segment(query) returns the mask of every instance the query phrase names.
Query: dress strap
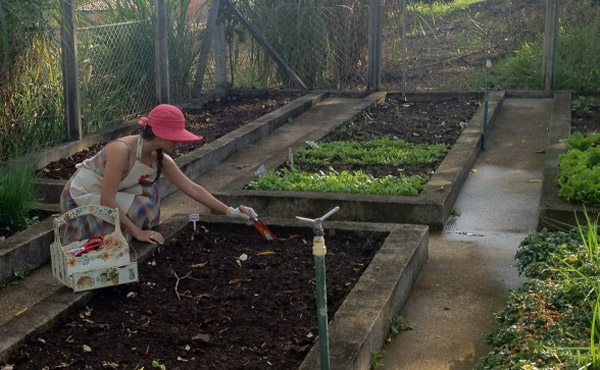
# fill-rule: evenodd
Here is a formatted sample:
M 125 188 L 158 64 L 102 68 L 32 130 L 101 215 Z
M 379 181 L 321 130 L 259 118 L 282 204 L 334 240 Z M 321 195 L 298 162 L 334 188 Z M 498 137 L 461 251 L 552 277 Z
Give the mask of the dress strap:
M 137 161 L 141 161 L 142 153 L 143 139 L 141 135 L 139 135 L 138 138 L 137 144 L 136 159 Z

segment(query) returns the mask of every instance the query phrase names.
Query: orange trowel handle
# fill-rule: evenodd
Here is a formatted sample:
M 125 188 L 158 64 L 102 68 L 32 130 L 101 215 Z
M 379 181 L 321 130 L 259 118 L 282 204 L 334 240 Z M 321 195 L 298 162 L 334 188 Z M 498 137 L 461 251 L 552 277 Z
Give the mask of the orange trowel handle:
M 266 241 L 272 241 L 276 240 L 276 238 L 265 223 L 261 220 L 257 219 L 253 222 L 253 225 L 256 229 Z

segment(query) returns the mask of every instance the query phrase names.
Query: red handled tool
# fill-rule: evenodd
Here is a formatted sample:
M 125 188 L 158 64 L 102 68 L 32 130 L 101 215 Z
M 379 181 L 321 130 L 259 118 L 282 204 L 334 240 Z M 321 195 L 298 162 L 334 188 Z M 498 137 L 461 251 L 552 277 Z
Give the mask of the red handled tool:
M 80 247 L 69 251 L 68 254 L 71 254 L 75 256 L 75 257 L 79 257 L 91 251 L 99 249 L 102 246 L 103 242 L 103 237 L 101 236 L 94 236 L 87 240 L 86 240 L 84 244 Z
M 252 223 L 255 228 L 261 235 L 266 241 L 273 241 L 277 239 L 265 223 L 261 220 L 255 217 Z

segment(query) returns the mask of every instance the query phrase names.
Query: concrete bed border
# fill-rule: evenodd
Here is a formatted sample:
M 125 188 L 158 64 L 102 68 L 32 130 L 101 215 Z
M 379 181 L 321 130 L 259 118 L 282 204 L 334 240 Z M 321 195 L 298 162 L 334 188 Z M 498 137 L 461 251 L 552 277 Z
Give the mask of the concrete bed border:
M 462 186 L 481 149 L 481 135 L 484 116 L 483 104 L 472 118 L 455 144 L 419 196 L 415 197 L 403 196 L 386 196 L 307 192 L 246 190 L 242 188 L 255 177 L 253 170 L 213 193 L 220 199 L 233 204 L 249 204 L 261 210 L 261 214 L 280 217 L 293 217 L 298 214 L 309 215 L 321 215 L 338 204 L 341 208 L 338 217 L 351 221 L 385 222 L 405 224 L 423 224 L 435 229 L 442 229 L 450 214 Z M 412 93 L 407 95 L 414 101 L 421 99 L 447 99 L 451 97 L 482 97 L 480 93 L 435 92 L 433 93 Z M 504 100 L 505 92 L 491 92 L 488 107 L 488 130 L 492 124 Z M 270 160 L 263 164 L 268 168 L 276 168 L 288 158 L 287 150 L 272 156 Z M 305 145 L 306 136 L 292 145 L 292 150 Z M 315 133 L 310 140 L 316 141 L 322 138 L 325 134 Z M 398 93 L 388 93 L 393 96 Z
M 390 318 L 400 311 L 407 299 L 413 284 L 428 256 L 429 229 L 425 226 L 419 225 L 379 224 L 338 221 L 328 221 L 323 224 L 326 229 L 335 228 L 337 232 L 345 231 L 360 235 L 366 233 L 387 233 L 386 240 L 369 265 L 342 304 L 333 318 L 330 317 L 330 355 L 332 368 L 347 369 L 370 369 L 370 353 L 381 348 L 390 330 Z M 93 298 L 97 291 L 75 293 L 63 286 L 58 286 L 51 295 L 0 327 L 0 363 L 6 362 L 13 352 L 29 339 L 54 325 L 59 318 L 74 310 L 82 307 Z M 168 243 L 190 224 L 186 216 L 177 215 L 159 226 Z M 154 254 L 160 247 L 136 242 L 133 246 L 137 250 L 138 262 L 142 263 Z M 315 343 L 299 369 L 314 369 L 318 367 L 318 344 Z M 295 220 L 282 220 L 265 218 L 269 225 L 276 226 L 306 228 L 306 223 Z M 225 216 L 204 215 L 202 221 L 210 223 L 232 223 Z
M 194 178 L 209 170 L 240 149 L 260 139 L 299 115 L 308 110 L 315 104 L 325 98 L 328 93 L 322 92 L 312 92 L 235 130 L 202 147 L 175 159 L 176 162 L 187 176 Z M 0 242 L 0 283 L 14 279 L 14 268 L 23 271 L 30 271 L 50 261 L 49 246 L 53 239 L 53 222 L 51 217 L 38 224 L 28 228 Z M 46 202 L 52 203 L 52 207 L 47 205 L 42 208 L 59 213 L 58 202 L 66 180 L 43 179 L 37 182 L 36 186 L 40 191 Z M 163 178 L 159 180 L 162 199 L 176 191 L 175 187 Z M 75 143 L 71 143 L 70 150 L 80 147 Z
M 554 106 L 548 130 L 548 141 L 545 156 L 542 188 L 539 206 L 538 230 L 545 228 L 551 230 L 556 230 L 564 228 L 565 224 L 573 225 L 577 225 L 576 216 L 580 222 L 585 222 L 584 207 L 581 205 L 569 203 L 558 195 L 559 189 L 556 179 L 559 174 L 560 170 L 558 163 L 558 156 L 566 151 L 566 147 L 561 141 L 571 136 L 571 93 L 567 92 L 556 92 L 554 95 Z M 589 216 L 593 219 L 597 217 L 600 213 L 600 207 L 596 206 L 589 207 L 585 207 Z

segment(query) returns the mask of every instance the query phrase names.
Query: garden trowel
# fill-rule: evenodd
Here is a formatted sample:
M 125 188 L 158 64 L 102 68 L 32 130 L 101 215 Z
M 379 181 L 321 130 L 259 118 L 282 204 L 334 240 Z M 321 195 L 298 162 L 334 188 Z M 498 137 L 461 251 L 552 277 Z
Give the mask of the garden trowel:
M 261 220 L 259 220 L 256 216 L 252 222 L 252 223 L 255 228 L 261 235 L 266 241 L 273 241 L 277 239 L 265 223 Z

